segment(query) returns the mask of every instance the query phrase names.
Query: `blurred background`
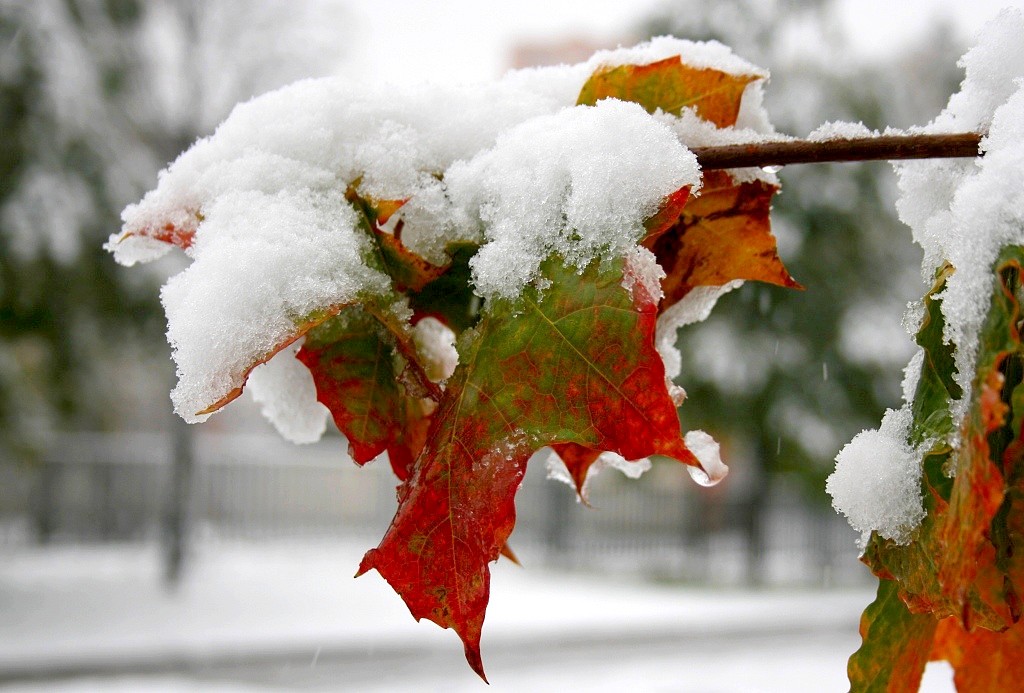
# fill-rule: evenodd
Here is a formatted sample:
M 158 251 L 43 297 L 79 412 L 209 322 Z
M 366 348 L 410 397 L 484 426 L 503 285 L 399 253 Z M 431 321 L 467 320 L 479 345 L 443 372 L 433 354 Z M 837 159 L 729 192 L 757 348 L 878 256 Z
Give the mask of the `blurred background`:
M 673 0 L 497 3 L 330 0 L 0 0 L 0 686 L 30 690 L 477 690 L 454 635 L 414 622 L 376 574 L 351 580 L 362 552 L 379 542 L 395 509 L 394 483 L 384 463 L 355 468 L 337 434 L 313 446 L 293 447 L 279 440 L 245 400 L 196 430 L 173 418 L 167 393 L 174 379 L 157 292 L 182 258 L 130 270 L 117 266 L 100 246 L 119 226 L 120 210 L 154 185 L 158 171 L 197 138 L 209 134 L 237 102 L 302 77 L 338 74 L 398 84 L 487 80 L 509 68 L 585 60 L 593 51 L 664 34 L 726 43 L 742 56 L 771 70 L 765 105 L 778 131 L 800 136 L 828 120 L 863 121 L 870 129 L 923 124 L 936 115 L 963 76 L 955 65 L 974 32 L 1008 2 L 856 2 L 852 0 Z M 596 480 L 588 509 L 534 463 L 517 500 L 519 522 L 511 543 L 526 568 L 497 563 L 483 654 L 498 690 L 561 690 L 572 684 L 592 690 L 844 690 L 846 657 L 856 648 L 858 612 L 871 600 L 872 578 L 858 562 L 854 535 L 829 507 L 823 484 L 840 446 L 899 402 L 901 376 L 912 346 L 900 323 L 907 303 L 923 294 L 918 251 L 894 215 L 895 177 L 886 164 L 792 166 L 784 171 L 772 218 L 782 257 L 804 293 L 749 284 L 723 298 L 709 320 L 681 332 L 684 428 L 703 428 L 720 440 L 732 475 L 714 490 L 696 488 L 678 465 L 659 465 L 637 482 L 607 472 Z M 948 673 L 931 669 L 925 686 L 949 687 Z

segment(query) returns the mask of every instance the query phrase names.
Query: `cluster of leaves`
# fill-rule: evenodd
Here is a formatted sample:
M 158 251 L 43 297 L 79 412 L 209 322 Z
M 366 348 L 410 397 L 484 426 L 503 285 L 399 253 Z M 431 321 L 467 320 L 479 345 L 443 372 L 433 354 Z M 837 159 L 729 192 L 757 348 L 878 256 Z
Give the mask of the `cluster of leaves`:
M 953 345 L 944 343 L 940 293 L 953 269 L 947 266 L 938 271 L 935 284 L 925 301 L 926 315 L 916 339 L 926 353 L 913 403 L 910 442 L 923 451 L 922 495 L 927 516 L 910 543 L 902 546 L 873 534 L 862 559 L 880 579 L 877 599 L 866 611 L 861 621 L 862 646 L 850 659 L 849 674 L 854 690 L 891 691 L 917 690 L 927 660 L 946 660 L 953 666 L 958 691 L 1013 690 L 1024 673 L 1019 655 L 1024 644 L 1024 626 L 1021 621 L 1024 582 L 1024 350 L 1020 332 L 1024 247 L 1006 247 L 995 264 L 991 301 L 981 333 L 971 395 L 962 420 L 954 421 L 949 403 L 965 396 L 954 380 Z M 947 442 L 956 431 L 961 444 L 954 448 Z
M 659 454 L 699 467 L 701 462 L 686 447 L 655 336 L 658 315 L 698 286 L 717 286 L 740 278 L 796 287 L 778 258 L 767 215 L 775 187 L 758 181 L 735 183 L 726 172 L 709 172 L 698 197 L 685 187 L 668 196 L 647 223 L 642 244 L 664 268 L 663 297 L 646 281 L 634 256 L 594 261 L 584 268 L 573 267 L 555 253 L 541 265 L 541 279 L 514 299 L 482 300 L 473 293 L 469 265 L 474 246 L 451 247 L 448 265 L 434 266 L 403 246 L 401 221 L 386 231 L 383 226 L 404 201 L 370 199 L 354 180 L 346 192 L 374 249 L 367 262 L 392 278 L 392 293 L 353 305 L 339 305 L 299 320 L 288 343 L 306 337 L 296 357 L 312 372 L 319 400 L 329 408 L 357 463 L 365 464 L 385 451 L 400 481 L 398 512 L 380 545 L 366 554 L 358 572 L 377 570 L 403 598 L 416 619 L 426 618 L 459 633 L 470 665 L 483 677 L 479 640 L 489 593 L 489 563 L 502 554 L 513 556 L 506 543 L 515 523 L 514 497 L 532 454 L 549 445 L 561 455 L 580 488 L 592 463 L 607 450 L 632 461 Z M 604 97 L 631 100 L 649 110 L 679 114 L 684 107 L 720 128 L 734 126 L 745 86 L 759 77 L 688 67 L 677 57 L 650 64 L 599 69 L 584 86 L 577 103 L 591 106 Z M 459 364 L 445 380 L 418 351 L 409 325 L 429 317 L 440 321 L 457 335 Z M 191 242 L 191 232 L 172 229 L 157 239 L 183 247 Z M 392 306 L 406 299 L 413 315 L 410 324 L 397 318 Z M 206 411 L 216 410 L 241 393 L 238 389 Z

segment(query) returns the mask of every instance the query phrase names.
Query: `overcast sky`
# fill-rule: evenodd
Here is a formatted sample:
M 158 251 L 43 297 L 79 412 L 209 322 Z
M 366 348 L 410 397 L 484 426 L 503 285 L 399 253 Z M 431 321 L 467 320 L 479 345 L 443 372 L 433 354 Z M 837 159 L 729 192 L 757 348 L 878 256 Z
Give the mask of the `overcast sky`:
M 512 47 L 519 42 L 565 38 L 582 38 L 611 47 L 630 38 L 627 31 L 642 17 L 649 15 L 667 0 L 593 0 L 566 2 L 555 0 L 524 0 L 484 2 L 477 0 L 352 0 L 353 26 L 356 33 L 354 65 L 363 77 L 401 83 L 429 81 L 456 82 L 486 80 L 500 75 L 507 67 Z M 1024 8 L 1024 0 L 844 0 L 842 19 L 862 54 L 881 57 L 915 37 L 937 15 L 951 19 L 965 37 L 970 37 L 984 22 L 996 15 L 1002 6 Z

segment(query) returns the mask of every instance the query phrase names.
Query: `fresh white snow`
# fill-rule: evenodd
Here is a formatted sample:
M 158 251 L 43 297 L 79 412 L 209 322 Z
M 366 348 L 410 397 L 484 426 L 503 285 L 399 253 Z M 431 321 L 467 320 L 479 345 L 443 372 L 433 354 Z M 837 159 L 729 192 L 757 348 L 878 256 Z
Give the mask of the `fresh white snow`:
M 906 441 L 906 422 L 901 418 L 907 414 L 902 411 L 889 410 L 878 430 L 864 430 L 844 447 L 837 457 L 835 470 L 826 482 L 826 490 L 832 497 L 834 506 L 847 517 L 852 527 L 862 533 L 861 544 L 863 546 L 873 530 L 882 536 L 902 544 L 908 543 L 912 532 L 925 517 L 920 488 L 921 457 Z
M 157 551 L 147 546 L 55 548 L 12 552 L 0 566 L 0 671 L 46 671 L 54 667 L 106 663 L 116 666 L 184 660 L 198 662 L 190 674 L 118 674 L 8 686 L 5 690 L 327 690 L 483 690 L 483 686 L 464 662 L 461 645 L 453 634 L 426 622 L 416 623 L 387 585 L 372 575 L 352 579 L 363 548 L 349 543 L 295 541 L 268 544 L 200 543 L 182 584 L 172 593 L 161 588 Z M 693 691 L 816 691 L 846 689 L 845 661 L 858 644 L 856 623 L 871 594 L 865 591 L 743 591 L 650 584 L 631 580 L 553 572 L 534 566 L 519 568 L 503 560 L 494 565 L 492 599 L 482 641 L 491 690 L 584 690 Z M 248 664 L 208 671 L 202 663 L 230 655 L 259 655 Z M 258 656 L 279 657 L 283 653 L 293 655 L 261 664 Z
M 282 350 L 267 362 L 256 367 L 251 373 L 247 384 L 254 401 L 261 406 L 261 411 L 266 419 L 271 422 L 282 436 L 291 442 L 299 444 L 318 442 L 326 429 L 329 410 L 317 400 L 316 389 L 311 372 L 295 356 L 303 340 L 301 340 Z
M 699 484 L 703 486 L 712 486 L 724 479 L 728 472 L 728 467 L 721 461 L 720 446 L 711 435 L 701 430 L 690 430 L 684 436 L 684 443 L 697 458 L 701 464 L 700 468 L 687 464 L 687 469 L 692 478 Z
M 485 229 L 485 242 L 471 261 L 475 288 L 483 297 L 514 297 L 536 278 L 540 262 L 555 253 L 582 270 L 594 258 L 622 256 L 635 247 L 644 235 L 643 220 L 655 214 L 665 197 L 686 186 L 699 187 L 700 177 L 695 156 L 680 143 L 671 130 L 649 116 L 639 105 L 608 99 L 592 107 L 578 107 L 530 120 L 501 136 L 493 149 L 451 167 L 445 177 L 451 198 Z
M 932 133 L 975 131 L 989 134 L 982 143 L 984 158 L 973 160 L 940 160 L 899 164 L 901 197 L 896 206 L 925 252 L 922 274 L 927 285 L 933 281 L 935 270 L 947 260 L 956 268 L 941 294 L 946 340 L 956 345 L 957 381 L 966 394 L 954 407 L 955 419 L 963 415 L 972 387 L 977 335 L 989 305 L 992 283 L 992 264 L 1003 246 L 1024 243 L 1024 189 L 1018 184 L 1024 174 L 1024 97 L 1020 80 L 1024 79 L 1024 16 L 1017 10 L 1006 10 L 984 28 L 976 45 L 960 61 L 967 74 L 959 92 L 952 96 L 945 111 L 921 131 Z

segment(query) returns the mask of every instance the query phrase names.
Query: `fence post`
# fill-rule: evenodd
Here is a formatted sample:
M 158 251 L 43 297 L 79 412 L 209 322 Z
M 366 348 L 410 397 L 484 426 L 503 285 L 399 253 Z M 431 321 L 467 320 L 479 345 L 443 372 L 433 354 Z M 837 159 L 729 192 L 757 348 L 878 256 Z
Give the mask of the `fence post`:
M 564 484 L 558 483 L 548 483 L 544 485 L 545 502 L 544 527 L 543 537 L 547 563 L 561 567 L 567 567 L 570 561 L 568 554 L 570 547 L 569 535 L 571 530 L 573 501 Z
M 32 512 L 37 542 L 41 545 L 46 545 L 51 542 L 56 528 L 56 501 L 55 497 L 59 470 L 59 463 L 53 460 L 48 456 L 43 456 L 37 467 L 36 482 L 34 490 L 34 499 Z
M 170 424 L 170 432 L 171 443 L 170 476 L 162 536 L 164 547 L 164 572 L 165 582 L 172 587 L 176 586 L 180 580 L 188 545 L 194 465 L 194 444 L 192 431 L 189 426 L 175 416 Z

